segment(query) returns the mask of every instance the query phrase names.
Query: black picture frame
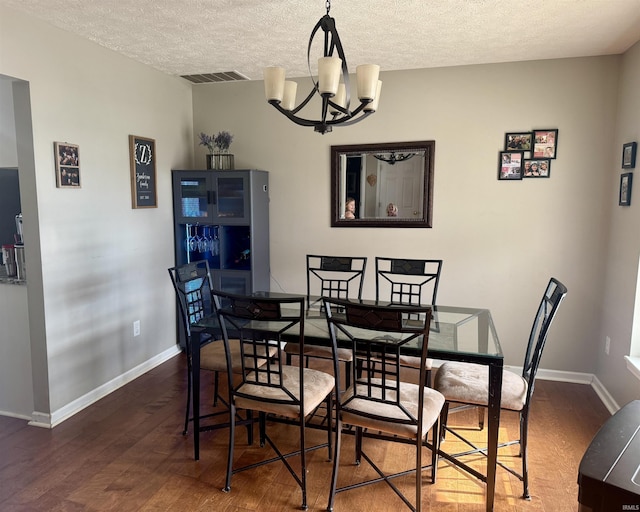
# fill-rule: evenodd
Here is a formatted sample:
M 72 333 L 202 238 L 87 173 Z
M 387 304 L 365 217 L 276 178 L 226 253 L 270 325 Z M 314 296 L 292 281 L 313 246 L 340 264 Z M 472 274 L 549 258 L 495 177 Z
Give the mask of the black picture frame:
M 56 184 L 57 188 L 81 188 L 80 173 L 79 145 L 63 142 L 54 142 Z
M 132 205 L 132 209 L 147 208 L 157 208 L 156 160 L 155 140 L 148 138 L 133 135 L 129 135 L 130 162 Z
M 507 132 L 505 135 L 504 151 L 532 151 L 532 143 L 533 133 L 529 131 L 530 132 Z
M 632 182 L 632 178 L 633 176 L 631 172 L 626 173 L 622 173 L 620 179 L 619 202 L 619 206 L 630 206 L 631 202 Z
M 543 159 L 525 158 L 523 168 L 523 178 L 549 178 L 551 170 L 551 159 Z
M 533 145 L 532 158 L 537 159 L 555 159 L 557 156 L 558 137 L 559 129 L 537 129 L 533 131 Z
M 622 160 L 622 169 L 631 169 L 635 168 L 637 146 L 637 142 L 631 142 L 623 145 Z
M 499 151 L 498 174 L 498 180 L 507 180 L 511 181 L 516 180 L 522 180 L 523 172 L 522 174 L 524 157 L 524 151 Z

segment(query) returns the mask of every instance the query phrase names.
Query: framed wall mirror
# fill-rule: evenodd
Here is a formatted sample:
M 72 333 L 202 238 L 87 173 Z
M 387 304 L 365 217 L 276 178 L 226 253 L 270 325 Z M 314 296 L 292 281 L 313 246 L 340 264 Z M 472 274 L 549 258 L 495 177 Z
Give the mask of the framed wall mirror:
M 408 142 L 331 146 L 331 227 L 411 227 L 428 228 L 432 227 L 432 209 L 435 141 Z

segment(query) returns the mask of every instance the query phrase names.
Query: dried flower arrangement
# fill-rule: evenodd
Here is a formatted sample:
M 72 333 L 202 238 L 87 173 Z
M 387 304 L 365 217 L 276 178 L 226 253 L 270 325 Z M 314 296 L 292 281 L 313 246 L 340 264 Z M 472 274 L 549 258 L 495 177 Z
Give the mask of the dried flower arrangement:
M 209 135 L 201 132 L 199 136 L 200 140 L 199 144 L 207 147 L 211 154 L 218 151 L 221 152 L 227 152 L 233 140 L 233 135 L 226 131 L 221 131 L 214 135 Z

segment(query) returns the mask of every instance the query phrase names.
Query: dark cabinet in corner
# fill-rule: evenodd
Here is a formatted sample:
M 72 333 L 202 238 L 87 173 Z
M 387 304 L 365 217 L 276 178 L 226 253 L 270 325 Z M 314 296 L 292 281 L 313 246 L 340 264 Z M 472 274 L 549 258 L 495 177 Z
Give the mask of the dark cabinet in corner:
M 175 261 L 177 266 L 204 259 L 208 260 L 211 269 L 214 287 L 228 292 L 243 294 L 255 291 L 268 291 L 270 283 L 269 244 L 269 206 L 268 173 L 260 170 L 208 171 L 173 170 L 173 194 Z

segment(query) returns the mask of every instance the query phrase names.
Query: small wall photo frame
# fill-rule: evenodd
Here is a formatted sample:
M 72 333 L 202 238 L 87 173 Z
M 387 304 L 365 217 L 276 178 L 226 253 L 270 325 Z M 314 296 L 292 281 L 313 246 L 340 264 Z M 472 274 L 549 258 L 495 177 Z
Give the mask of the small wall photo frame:
M 505 135 L 505 140 L 504 151 L 531 151 L 532 147 L 532 139 L 533 135 L 532 132 L 507 132 Z
M 631 169 L 635 168 L 637 146 L 637 142 L 631 142 L 623 145 L 622 162 L 622 169 Z
M 148 138 L 133 135 L 129 135 L 130 162 L 131 182 L 132 204 L 132 209 L 145 208 L 157 208 L 156 170 L 156 163 L 155 140 Z
M 499 151 L 498 180 L 522 180 L 522 175 L 524 155 L 524 151 Z
M 54 142 L 55 169 L 56 177 L 56 184 L 57 188 L 80 188 L 81 184 L 80 179 L 80 170 L 79 149 L 78 145 L 65 142 Z
M 555 159 L 557 155 L 558 129 L 541 129 L 537 130 L 533 130 L 533 158 Z
M 550 178 L 551 161 L 550 159 L 525 159 L 523 169 L 523 178 Z
M 630 206 L 631 202 L 632 178 L 632 173 L 628 172 L 621 175 L 620 183 L 619 198 L 619 206 Z

